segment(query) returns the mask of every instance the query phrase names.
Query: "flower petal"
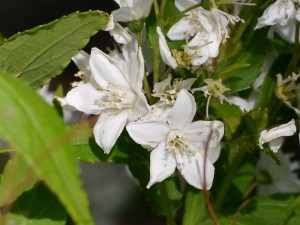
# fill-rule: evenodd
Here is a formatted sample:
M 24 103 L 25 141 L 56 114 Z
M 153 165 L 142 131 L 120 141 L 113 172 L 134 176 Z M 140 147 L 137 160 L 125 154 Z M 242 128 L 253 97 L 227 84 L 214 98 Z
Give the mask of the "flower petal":
M 175 59 L 172 55 L 168 46 L 165 38 L 164 35 L 163 35 L 160 27 L 157 27 L 157 32 L 159 36 L 159 44 L 160 54 L 162 58 L 162 59 L 166 64 L 174 69 L 176 69 L 178 65 Z
M 112 11 L 111 16 L 112 14 L 115 21 L 126 22 L 135 20 L 134 13 L 133 15 L 133 10 L 131 8 L 127 7 L 122 7 L 116 10 Z
M 176 6 L 178 10 L 182 11 L 201 2 L 201 0 L 175 0 L 175 6 Z
M 125 71 L 121 71 L 119 66 L 118 68 L 118 62 L 117 62 L 109 56 L 100 50 L 96 48 L 92 48 L 91 56 L 90 59 L 90 63 L 92 74 L 93 77 L 98 84 L 102 87 L 106 87 L 109 85 L 117 86 L 122 87 L 128 89 L 130 89 L 129 82 L 128 84 L 127 78 L 124 74 Z
M 196 112 L 196 104 L 193 95 L 184 89 L 182 89 L 179 93 L 175 103 L 168 117 L 168 121 L 171 128 L 174 129 L 183 129 L 186 125 L 192 121 L 194 116 Z
M 113 36 L 113 37 L 117 43 L 122 44 L 128 44 L 132 41 L 132 37 L 131 36 L 119 23 L 115 22 L 114 27 L 114 29 L 110 30 L 110 35 Z
M 77 56 L 72 57 L 72 59 L 76 65 L 79 69 L 81 71 L 85 74 L 85 75 L 90 76 L 91 72 L 91 70 L 89 64 L 90 55 L 83 51 L 79 51 L 81 52 L 76 55 Z
M 101 113 L 101 108 L 98 104 L 99 100 L 100 102 L 103 96 L 100 91 L 99 91 L 95 88 L 89 83 L 83 83 L 69 91 L 65 98 L 65 105 L 68 105 L 73 107 L 80 111 L 85 113 L 88 114 L 93 114 L 97 115 Z
M 132 122 L 127 125 L 126 128 L 129 134 L 134 141 L 139 144 L 149 147 L 154 148 L 161 142 L 165 140 L 167 135 L 169 131 L 169 128 L 166 123 L 157 121 L 141 121 L 137 122 Z
M 176 161 L 174 156 L 167 151 L 166 150 L 166 144 L 163 140 L 154 150 L 152 150 L 150 157 L 150 180 L 147 186 L 147 188 L 149 188 L 154 184 L 162 181 L 171 175 L 175 171 L 176 167 Z
M 95 139 L 98 145 L 103 149 L 106 154 L 108 154 L 115 144 L 126 124 L 128 116 L 130 112 L 129 110 L 124 110 L 120 111 L 113 111 L 103 112 L 100 116 L 96 124 L 95 124 L 93 132 L 94 132 Z
M 137 94 L 137 99 L 133 108 L 132 113 L 129 118 L 129 121 L 132 121 L 137 120 L 146 115 L 149 111 L 149 106 L 147 100 L 145 96 L 142 92 L 143 91 L 139 91 Z
M 185 17 L 181 19 L 171 27 L 167 34 L 167 35 L 169 39 L 174 41 L 177 40 L 186 40 L 186 39 L 191 37 L 194 36 L 197 31 L 198 30 L 194 29 L 195 26 L 198 22 L 194 20 L 192 20 L 188 17 Z
M 185 179 L 188 183 L 196 188 L 201 189 L 205 188 L 204 187 L 204 183 L 206 184 L 206 188 L 208 191 L 211 187 L 213 182 L 214 174 L 214 167 L 210 161 L 206 160 L 205 166 L 204 164 L 204 160 L 200 153 L 195 155 L 190 153 L 186 153 L 188 154 L 182 154 L 182 166 L 178 168 L 180 172 Z M 205 167 L 206 173 L 204 177 L 204 165 Z M 178 163 L 179 162 L 178 158 L 176 156 L 177 162 Z
M 127 70 L 128 78 L 132 88 L 139 91 L 142 90 L 143 80 L 145 72 L 144 65 L 144 60 L 141 49 L 140 47 L 137 52 L 135 52 L 132 54 L 128 63 Z

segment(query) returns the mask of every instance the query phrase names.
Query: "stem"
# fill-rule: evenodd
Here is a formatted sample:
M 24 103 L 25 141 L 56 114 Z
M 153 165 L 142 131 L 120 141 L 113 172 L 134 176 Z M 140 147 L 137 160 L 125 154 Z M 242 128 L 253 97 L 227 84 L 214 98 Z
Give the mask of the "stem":
M 246 153 L 246 151 L 241 151 L 238 155 L 236 159 L 235 158 L 229 169 L 227 172 L 227 175 L 223 181 L 218 193 L 217 196 L 215 203 L 215 209 L 216 211 L 220 211 L 230 186 L 232 183 L 232 181 L 240 165 L 243 160 Z
M 207 101 L 206 108 L 206 119 L 209 120 L 209 106 L 212 95 L 213 94 L 210 94 Z
M 142 41 L 141 34 L 139 31 L 137 34 L 136 32 L 137 44 L 138 42 L 138 47 L 142 48 Z
M 290 75 L 294 71 L 297 66 L 298 62 L 300 59 L 300 52 L 299 50 L 300 46 L 299 42 L 300 28 L 300 24 L 297 20 L 296 22 L 295 27 L 295 48 L 293 56 L 291 62 L 290 62 L 287 70 L 286 75 Z
M 154 47 L 154 51 L 153 70 L 153 84 L 157 83 L 159 80 L 159 72 L 160 58 L 159 43 L 158 39 L 159 39 L 158 35 L 155 31 Z M 159 8 L 159 12 L 157 16 L 157 26 L 158 26 L 162 29 L 164 24 L 163 19 L 164 12 L 167 0 L 162 0 Z
M 300 196 L 298 196 L 294 201 L 291 206 L 287 209 L 287 212 L 283 220 L 283 224 L 282 222 L 283 225 L 287 224 L 289 220 L 293 214 L 296 209 L 300 206 Z
M 157 0 L 154 0 L 154 9 L 156 17 L 158 16 L 159 12 L 159 6 Z
M 151 95 L 151 91 L 148 81 L 147 76 L 145 73 L 143 81 L 143 85 L 146 96 L 150 103 L 154 102 L 153 101 L 153 99 Z
M 166 215 L 167 223 L 169 225 L 176 225 L 176 223 L 173 215 L 172 208 L 171 204 L 169 200 L 168 193 L 165 182 L 161 182 L 159 185 L 159 188 L 161 196 L 163 208 Z
M 211 202 L 209 197 L 209 193 L 207 189 L 206 188 L 206 168 L 207 154 L 209 146 L 209 143 L 212 137 L 214 131 L 211 125 L 211 130 L 207 141 L 205 147 L 204 159 L 203 172 L 204 175 L 202 176 L 204 177 L 203 182 L 203 192 L 204 196 L 208 211 L 215 225 L 220 225 L 219 221 L 218 220 Z

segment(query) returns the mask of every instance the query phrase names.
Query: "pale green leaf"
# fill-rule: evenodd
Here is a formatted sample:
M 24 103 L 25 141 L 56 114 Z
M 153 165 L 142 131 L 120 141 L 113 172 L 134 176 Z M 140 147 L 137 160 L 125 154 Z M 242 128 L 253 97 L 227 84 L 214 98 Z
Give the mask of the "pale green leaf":
M 0 47 L 0 69 L 2 69 L 21 78 L 28 83 L 31 87 L 36 88 L 40 87 L 47 83 L 51 78 L 60 74 L 70 61 L 72 56 L 76 55 L 88 42 L 90 37 L 107 25 L 109 16 L 106 13 L 98 11 L 88 11 L 90 12 L 79 13 L 77 12 L 61 18 L 45 25 L 39 26 L 30 30 L 19 33 L 4 41 Z
M 9 204 L 15 200 L 20 194 L 29 189 L 32 188 L 36 181 L 36 178 L 32 172 L 28 167 L 26 162 L 25 162 L 23 158 L 21 158 L 19 154 L 16 154 L 12 159 L 8 161 L 1 176 L 0 189 L 0 206 L 3 206 L 5 204 Z
M 1 98 L 0 110 L 1 114 L 0 119 L 0 133 L 20 155 L 34 172 L 38 178 L 44 181 L 53 193 L 57 195 L 60 200 L 66 207 L 76 224 L 81 225 L 87 225 L 94 224 L 89 211 L 87 198 L 81 187 L 81 183 L 79 177 L 79 170 L 76 160 L 72 157 L 71 146 L 68 144 L 69 140 L 64 123 L 54 110 L 48 105 L 33 91 L 26 85 L 19 80 L 13 79 L 11 75 L 0 73 L 0 100 Z

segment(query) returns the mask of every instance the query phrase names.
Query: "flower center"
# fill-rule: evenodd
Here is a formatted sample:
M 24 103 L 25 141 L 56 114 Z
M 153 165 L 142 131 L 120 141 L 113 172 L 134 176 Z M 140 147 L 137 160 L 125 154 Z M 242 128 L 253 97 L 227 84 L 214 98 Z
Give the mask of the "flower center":
M 107 87 L 109 88 L 99 88 L 99 89 L 104 95 L 103 97 L 98 103 L 99 106 L 102 106 L 106 108 L 112 108 L 121 109 L 132 108 L 136 101 L 137 96 L 136 95 L 136 94 L 131 91 L 125 90 L 118 88 L 113 88 Z

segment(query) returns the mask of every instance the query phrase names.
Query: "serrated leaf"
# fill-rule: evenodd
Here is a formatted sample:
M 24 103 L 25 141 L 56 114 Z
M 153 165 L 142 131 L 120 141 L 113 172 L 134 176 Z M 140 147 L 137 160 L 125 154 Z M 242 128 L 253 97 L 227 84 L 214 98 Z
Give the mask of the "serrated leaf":
M 72 57 L 78 53 L 88 42 L 90 37 L 107 25 L 109 17 L 106 13 L 98 11 L 88 11 L 90 12 L 79 13 L 77 12 L 61 18 L 45 25 L 39 26 L 30 30 L 19 33 L 4 41 L 0 47 L 0 69 L 4 70 L 19 77 L 28 83 L 31 87 L 36 88 L 40 87 L 47 83 L 50 79 L 60 74 L 70 61 Z
M 9 224 L 36 225 L 62 225 L 66 224 L 67 215 L 64 208 L 58 200 L 56 196 L 47 189 L 46 186 L 40 183 L 41 184 L 37 184 L 32 190 L 26 192 L 19 197 L 13 205 L 6 219 L 8 225 Z
M 1 98 L 0 110 L 1 114 L 0 119 L 0 133 L 20 155 L 34 172 L 38 178 L 44 181 L 47 185 L 58 197 L 69 212 L 76 224 L 81 225 L 87 225 L 94 224 L 91 216 L 89 210 L 87 198 L 81 187 L 81 183 L 79 177 L 79 171 L 77 163 L 72 156 L 71 147 L 68 143 L 69 139 L 63 122 L 54 110 L 39 97 L 37 93 L 32 90 L 20 80 L 14 79 L 9 75 L 0 72 L 0 100 Z

